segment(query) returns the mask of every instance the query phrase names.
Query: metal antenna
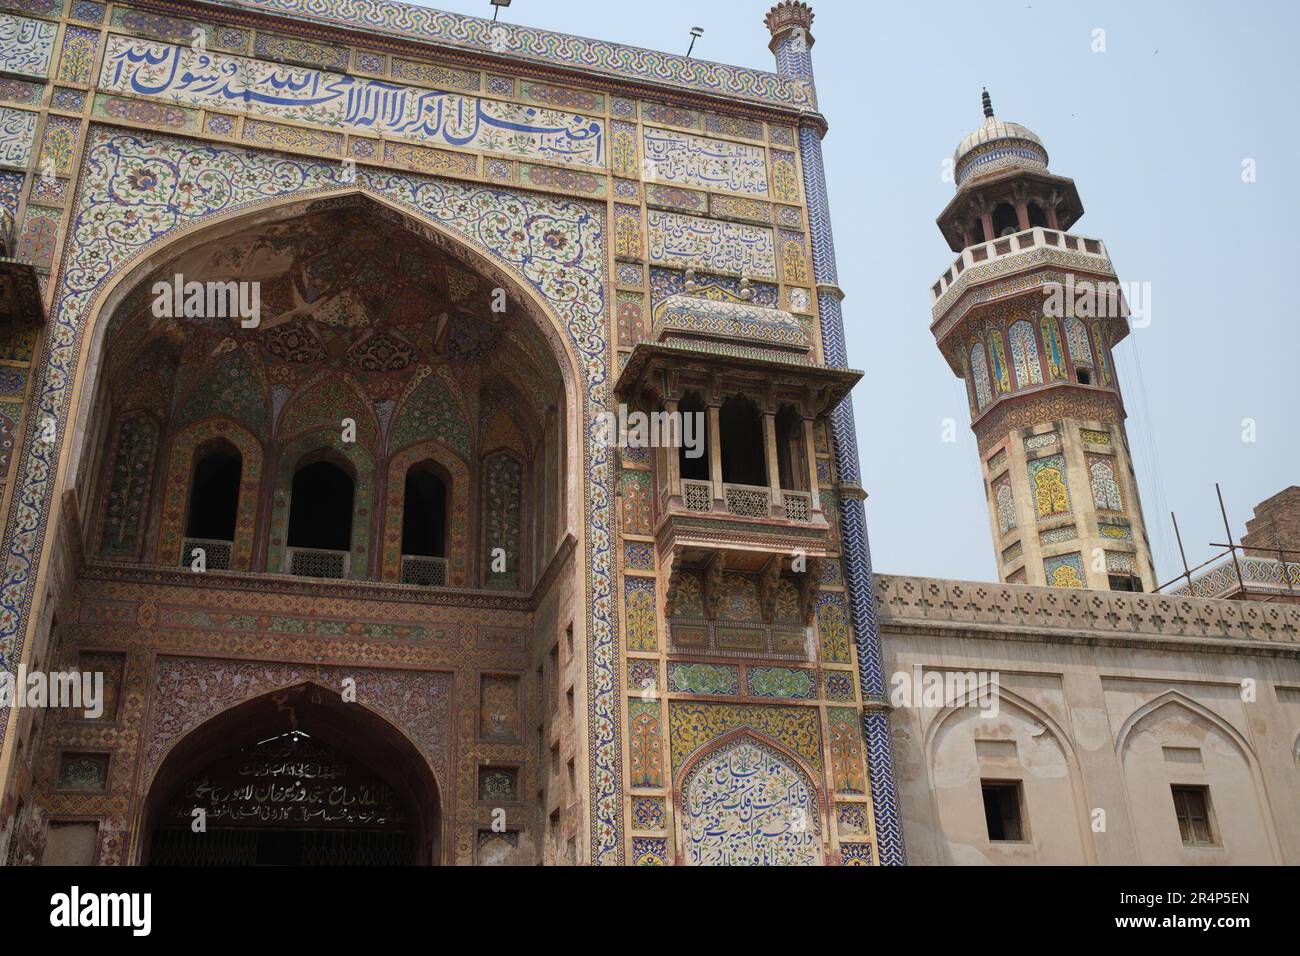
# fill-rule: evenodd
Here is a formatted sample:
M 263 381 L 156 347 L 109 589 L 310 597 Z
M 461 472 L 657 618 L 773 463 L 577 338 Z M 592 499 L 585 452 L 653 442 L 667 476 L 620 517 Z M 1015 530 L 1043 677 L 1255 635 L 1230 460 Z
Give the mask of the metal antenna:
M 690 29 L 691 41 L 686 56 L 690 57 L 692 53 L 694 44 L 698 38 L 699 38 L 703 35 L 704 31 L 702 27 L 695 26 Z

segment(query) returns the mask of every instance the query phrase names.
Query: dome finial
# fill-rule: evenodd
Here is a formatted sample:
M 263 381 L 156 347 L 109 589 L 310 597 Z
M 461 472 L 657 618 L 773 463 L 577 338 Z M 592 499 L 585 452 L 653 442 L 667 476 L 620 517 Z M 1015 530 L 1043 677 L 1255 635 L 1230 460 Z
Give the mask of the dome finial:
M 986 118 L 994 118 L 994 113 L 991 102 L 991 99 L 986 87 L 982 91 L 982 98 L 983 112 Z

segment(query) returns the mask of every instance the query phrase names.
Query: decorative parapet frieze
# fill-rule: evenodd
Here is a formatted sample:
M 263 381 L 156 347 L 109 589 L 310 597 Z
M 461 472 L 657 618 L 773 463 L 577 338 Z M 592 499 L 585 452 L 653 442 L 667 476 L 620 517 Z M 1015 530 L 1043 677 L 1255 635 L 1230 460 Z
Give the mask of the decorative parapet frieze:
M 1219 600 L 1171 595 L 1056 588 L 885 575 L 875 575 L 877 610 L 883 626 L 892 628 L 926 626 L 960 630 L 993 631 L 1027 640 L 1051 639 L 1120 642 L 1192 641 L 1202 648 L 1254 652 L 1267 648 L 1300 654 L 1300 606 Z
M 1170 590 L 1170 595 L 1215 598 L 1250 590 L 1267 591 L 1280 595 L 1291 595 L 1300 600 L 1300 563 L 1288 562 L 1284 565 L 1279 560 L 1245 557 L 1235 561 L 1228 559 Z
M 672 87 L 708 95 L 809 110 L 817 109 L 813 83 L 803 79 L 612 43 L 383 0 L 209 0 L 213 5 L 381 34 L 442 47 L 584 71 L 655 85 Z
M 656 306 L 652 335 L 655 340 L 668 341 L 679 335 L 689 338 L 709 338 L 746 343 L 760 343 L 781 349 L 792 349 L 806 354 L 812 346 L 809 327 L 789 312 L 748 302 L 726 301 L 688 294 L 676 294 L 668 297 Z

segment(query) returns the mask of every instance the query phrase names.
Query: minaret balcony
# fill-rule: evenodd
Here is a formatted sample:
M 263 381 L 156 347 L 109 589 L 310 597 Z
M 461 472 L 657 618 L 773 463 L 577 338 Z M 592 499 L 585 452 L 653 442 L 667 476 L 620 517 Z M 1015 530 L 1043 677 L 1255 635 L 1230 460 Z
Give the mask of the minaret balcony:
M 952 304 L 974 283 L 993 277 L 1005 277 L 1023 269 L 1054 265 L 1112 277 L 1115 273 L 1104 244 L 1100 239 L 1079 236 L 1043 227 L 1033 228 L 967 247 L 932 286 L 933 316 L 937 322 Z

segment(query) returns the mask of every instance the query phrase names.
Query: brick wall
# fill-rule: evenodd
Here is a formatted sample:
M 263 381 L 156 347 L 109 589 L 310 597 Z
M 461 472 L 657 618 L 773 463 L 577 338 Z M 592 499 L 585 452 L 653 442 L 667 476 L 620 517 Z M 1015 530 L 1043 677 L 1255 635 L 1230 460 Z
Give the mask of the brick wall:
M 1278 546 L 1300 552 L 1300 486 L 1291 486 L 1255 506 L 1254 515 L 1247 523 L 1247 531 L 1241 540 L 1242 545 L 1250 549 L 1262 549 L 1250 552 L 1255 556 L 1277 558 L 1276 550 Z M 1300 553 L 1286 555 L 1289 561 L 1300 560 Z

